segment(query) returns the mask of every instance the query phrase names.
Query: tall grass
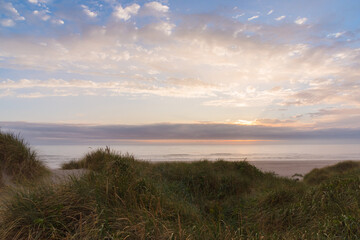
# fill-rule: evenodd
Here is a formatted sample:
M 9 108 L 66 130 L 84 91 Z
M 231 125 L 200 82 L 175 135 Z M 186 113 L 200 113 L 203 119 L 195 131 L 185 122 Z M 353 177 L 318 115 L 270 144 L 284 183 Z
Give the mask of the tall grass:
M 33 180 L 43 175 L 47 172 L 47 169 L 42 162 L 38 160 L 36 152 L 32 150 L 29 146 L 20 136 L 13 133 L 6 133 L 0 131 L 0 161 L 1 179 L 3 178 L 2 174 L 5 174 L 12 178 L 13 181 L 18 182 L 26 180 Z
M 0 239 L 200 239 L 357 239 L 360 235 L 360 171 L 353 162 L 334 167 L 337 169 L 346 169 L 340 174 L 332 175 L 319 184 L 315 184 L 278 177 L 270 173 L 264 173 L 247 162 L 204 161 L 188 163 L 150 163 L 137 160 L 132 156 L 119 154 L 107 148 L 91 152 L 78 161 L 64 165 L 64 168 L 86 168 L 90 171 L 81 178 L 74 178 L 65 183 L 15 191 L 10 199 L 6 200 L 0 210 Z
M 304 180 L 306 183 L 314 185 L 319 184 L 327 180 L 336 176 L 339 176 L 347 172 L 356 170 L 360 169 L 360 162 L 348 161 L 344 161 L 328 167 L 326 167 L 319 169 L 316 168 L 304 176 Z
M 13 199 L 4 204 L 4 210 L 1 215 L 3 223 L 0 227 L 0 239 L 83 239 L 169 239 L 175 226 L 172 222 L 162 218 L 164 213 L 162 209 L 166 204 L 154 185 L 141 176 L 142 169 L 135 163 L 132 157 L 115 154 L 107 150 L 99 150 L 86 155 L 86 166 L 96 169 L 80 179 L 73 178 L 69 183 L 53 186 L 44 186 L 28 191 L 16 192 Z M 177 218 L 177 211 L 170 209 L 174 208 L 169 205 L 170 214 L 166 214 L 166 218 Z M 103 163 L 90 164 L 95 158 Z

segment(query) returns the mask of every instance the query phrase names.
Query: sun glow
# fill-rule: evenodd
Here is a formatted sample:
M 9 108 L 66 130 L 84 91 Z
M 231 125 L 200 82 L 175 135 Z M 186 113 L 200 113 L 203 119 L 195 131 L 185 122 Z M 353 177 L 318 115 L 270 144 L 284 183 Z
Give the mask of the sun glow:
M 234 122 L 234 124 L 241 125 L 246 125 L 248 126 L 253 125 L 257 125 L 257 120 L 251 120 L 253 121 L 245 120 L 238 120 Z

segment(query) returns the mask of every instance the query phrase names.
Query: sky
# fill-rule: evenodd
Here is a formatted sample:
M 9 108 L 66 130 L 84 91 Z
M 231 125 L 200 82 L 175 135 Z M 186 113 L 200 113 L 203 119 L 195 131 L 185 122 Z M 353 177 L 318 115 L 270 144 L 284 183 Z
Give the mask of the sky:
M 21 133 L 35 142 L 80 141 L 86 139 L 115 140 L 119 139 L 142 140 L 176 139 L 201 140 L 291 140 L 316 139 L 320 141 L 334 139 L 351 141 L 360 140 L 360 0 L 249 0 L 195 1 L 183 0 L 143 1 L 99 0 L 82 1 L 54 0 L 0 0 L 0 128 Z

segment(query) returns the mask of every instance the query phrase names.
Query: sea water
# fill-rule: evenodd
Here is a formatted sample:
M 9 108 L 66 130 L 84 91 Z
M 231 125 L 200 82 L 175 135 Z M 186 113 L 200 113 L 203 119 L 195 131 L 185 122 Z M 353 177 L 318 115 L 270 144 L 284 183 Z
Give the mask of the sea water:
M 161 144 L 128 144 L 124 145 L 111 145 L 110 148 L 115 151 L 123 154 L 128 153 L 133 155 L 138 159 L 149 161 L 180 161 L 213 160 L 222 159 L 228 161 L 242 161 L 246 159 L 248 161 L 308 161 L 331 160 L 360 160 L 360 148 L 359 144 L 296 144 L 289 145 L 277 144 L 272 145 L 270 144 L 243 144 L 232 145 L 224 144 Z M 38 152 L 40 159 L 44 161 L 49 167 L 54 169 L 59 168 L 61 164 L 75 159 L 79 159 L 89 152 L 106 146 L 70 145 L 38 145 L 33 147 Z

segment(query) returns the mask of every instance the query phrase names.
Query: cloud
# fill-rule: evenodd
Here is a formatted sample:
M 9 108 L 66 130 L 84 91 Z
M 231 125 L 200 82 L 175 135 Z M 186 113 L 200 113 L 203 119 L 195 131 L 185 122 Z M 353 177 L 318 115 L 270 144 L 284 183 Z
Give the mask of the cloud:
M 359 106 L 355 106 L 357 107 L 348 107 L 342 108 L 336 107 L 332 107 L 320 109 L 319 110 L 315 112 L 309 113 L 309 116 L 317 123 L 313 126 L 319 126 L 323 128 L 326 127 L 337 127 L 346 126 L 349 128 L 358 128 L 360 125 L 360 110 Z
M 56 25 L 63 25 L 65 22 L 61 19 L 54 19 L 50 21 L 52 22 L 52 23 Z
M 19 15 L 18 11 L 16 10 L 12 4 L 13 3 L 3 3 L 3 7 L 8 11 L 15 15 Z
M 226 107 L 245 107 L 249 106 L 246 102 L 246 101 L 239 99 L 240 100 L 234 99 L 216 99 L 218 100 L 213 100 L 207 101 L 203 104 L 206 106 L 214 106 L 219 107 L 217 106 Z
M 38 6 L 46 7 L 47 2 L 48 3 L 50 3 L 53 1 L 49 0 L 28 0 L 29 3 L 34 4 Z
M 262 119 L 257 119 L 254 121 L 254 125 L 258 125 L 270 127 L 293 127 L 299 129 L 300 127 L 305 128 L 313 127 L 313 124 L 309 123 L 303 123 L 299 122 L 299 120 L 302 116 L 303 115 L 299 115 L 297 116 L 293 116 L 289 119 L 268 119 L 270 118 Z
M 258 15 L 254 15 L 256 16 L 253 16 L 249 18 L 248 17 L 248 21 L 251 21 L 260 17 Z
M 273 112 L 266 109 L 277 109 L 286 107 L 287 111 L 282 111 L 282 121 L 290 121 L 294 111 L 304 111 L 305 118 L 300 121 L 310 123 L 320 120 L 320 116 L 308 115 L 320 108 L 329 107 L 334 104 L 349 108 L 359 105 L 360 85 L 358 81 L 360 74 L 360 50 L 339 41 L 336 45 L 327 46 L 329 39 L 324 35 L 318 34 L 320 26 L 300 30 L 289 24 L 267 24 L 256 21 L 236 21 L 231 17 L 220 16 L 212 13 L 206 14 L 174 14 L 168 11 L 165 18 L 160 15 L 149 17 L 150 21 L 137 21 L 146 15 L 143 11 L 145 7 L 134 4 L 121 9 L 123 12 L 119 19 L 135 18 L 136 21 L 113 21 L 115 13 L 102 25 L 82 25 L 74 32 L 67 26 L 56 28 L 58 35 L 53 37 L 46 34 L 29 38 L 27 34 L 4 34 L 0 36 L 0 68 L 17 71 L 24 76 L 30 71 L 41 73 L 45 77 L 24 80 L 20 77 L 7 81 L 4 77 L 0 79 L 0 94 L 2 98 L 12 97 L 33 98 L 56 96 L 161 96 L 181 98 L 198 98 L 197 103 L 211 110 L 215 107 L 230 108 L 243 108 L 241 112 L 252 112 L 252 119 L 275 119 Z M 68 18 L 55 14 L 53 18 L 41 19 L 50 23 L 57 20 L 61 26 Z M 33 15 L 44 16 L 50 13 L 38 9 Z M 74 74 L 76 79 L 68 77 Z
M 0 8 L 1 8 L 7 11 L 8 14 L 5 14 L 9 17 L 11 17 L 16 21 L 24 21 L 25 19 L 25 17 L 21 16 L 17 9 L 10 3 L 4 2 L 0 4 Z
M 73 80 L 54 79 L 44 80 L 46 81 L 27 79 L 22 79 L 18 81 L 8 80 L 0 82 L 0 97 L 13 96 L 21 98 L 39 98 L 55 96 L 109 96 L 132 95 L 146 95 L 150 94 L 160 96 L 191 98 L 197 97 L 212 96 L 219 90 L 215 85 L 211 85 L 196 79 L 182 79 L 172 78 L 165 81 L 162 87 L 156 86 L 147 79 L 143 79 L 138 76 L 137 81 L 129 82 L 112 81 L 99 83 L 94 81 L 73 79 Z
M 317 111 L 307 114 L 312 118 L 315 123 L 314 126 L 324 128 L 330 128 L 346 126 L 348 128 L 354 129 L 360 127 L 360 109 L 358 104 L 357 106 L 340 108 L 337 106 L 318 109 Z
M 1 26 L 6 27 L 11 27 L 15 26 L 15 22 L 11 19 L 4 19 L 0 20 L 0 22 Z
M 157 12 L 162 13 L 167 13 L 169 11 L 169 7 L 158 2 L 154 1 L 152 2 L 146 3 L 144 6 L 146 9 Z
M 160 22 L 158 23 L 153 25 L 152 27 L 157 31 L 159 31 L 163 33 L 168 36 L 170 36 L 175 26 L 174 24 L 166 22 Z
M 237 19 L 245 15 L 245 13 L 240 13 L 242 14 L 238 14 L 235 16 L 232 17 L 235 19 Z
M 280 21 L 286 18 L 287 17 L 283 15 L 281 16 L 280 16 L 274 19 L 277 21 Z
M 350 116 L 360 116 L 360 108 L 328 108 L 324 109 L 321 109 L 314 113 L 309 113 L 312 117 L 316 117 L 333 116 L 339 116 L 348 118 Z
M 116 6 L 113 13 L 114 16 L 119 19 L 125 20 L 125 21 L 131 18 L 132 15 L 136 15 L 138 12 L 140 8 L 140 6 L 139 5 L 134 3 L 134 4 L 128 6 L 124 8 L 120 5 Z
M 253 87 L 253 86 L 249 86 L 246 88 L 246 92 L 249 93 L 255 93 L 256 92 L 256 88 Z
M 83 12 L 89 17 L 93 18 L 97 17 L 98 14 L 97 13 L 90 10 L 88 6 L 84 5 L 81 5 L 82 9 L 83 7 Z
M 308 19 L 304 17 L 305 18 L 301 18 L 299 17 L 295 20 L 294 24 L 295 23 L 299 25 L 302 25 L 306 23 Z
M 140 27 L 121 22 L 103 27 L 95 26 L 87 28 L 81 37 L 69 36 L 58 39 L 39 39 L 39 43 L 26 41 L 22 38 L 2 39 L 1 57 L 7 60 L 0 63 L 2 67 L 33 69 L 40 71 L 55 71 L 80 74 L 86 79 L 103 78 L 109 79 L 108 83 L 118 83 L 113 90 L 112 94 L 123 94 L 127 91 L 136 94 L 151 94 L 163 96 L 189 97 L 209 97 L 202 102 L 208 106 L 241 107 L 261 106 L 265 104 L 274 105 L 299 106 L 320 104 L 331 97 L 328 90 L 314 90 L 316 84 L 324 84 L 324 81 L 315 81 L 315 79 L 327 79 L 331 75 L 334 79 L 334 85 L 338 84 L 338 79 L 347 79 L 353 74 L 359 74 L 355 64 L 358 58 L 356 51 L 332 48 L 316 47 L 303 44 L 273 44 L 246 37 L 249 32 L 258 37 L 281 36 L 283 40 L 293 37 L 284 26 L 258 29 L 255 25 L 231 24 L 221 18 L 206 19 L 205 23 L 212 23 L 212 27 L 204 28 L 203 19 L 193 17 L 175 27 L 172 23 L 159 20 Z M 186 86 L 163 86 L 164 81 L 169 78 L 184 79 L 198 79 L 209 84 L 209 88 L 189 90 Z M 52 95 L 94 94 L 94 91 L 82 91 L 76 90 L 60 93 L 39 91 L 38 86 L 27 91 L 38 93 L 34 95 L 16 92 L 16 96 L 46 97 Z M 347 92 L 346 88 L 336 87 L 338 93 L 331 102 L 350 102 L 349 97 L 339 97 L 342 91 Z M 256 91 L 247 91 L 249 80 Z M 101 94 L 111 95 L 110 90 L 105 90 Z M 301 83 L 302 89 L 297 88 Z M 277 92 L 272 89 L 278 87 Z M 92 84 L 98 84 L 94 80 Z M 87 82 L 81 82 L 86 86 Z
M 47 21 L 52 17 L 47 13 L 50 13 L 49 10 L 45 10 L 37 11 L 39 10 L 34 10 L 33 13 L 33 15 L 38 16 L 41 20 L 46 21 Z
M 274 88 L 269 89 L 265 90 L 257 90 L 251 86 L 247 86 L 245 89 L 236 91 L 228 89 L 227 88 L 223 89 L 223 97 L 219 97 L 215 100 L 206 101 L 204 104 L 208 106 L 212 106 L 235 107 L 242 107 L 240 108 L 249 107 L 255 107 L 271 105 L 275 103 L 280 103 L 281 100 L 289 98 L 294 92 L 290 89 L 279 88 L 274 90 Z
M 341 32 L 340 32 L 329 34 L 326 36 L 331 37 L 338 38 L 342 36 L 347 32 L 345 31 Z
M 275 10 L 270 10 L 267 14 L 267 15 L 271 15 L 274 11 Z
M 182 140 L 336 140 L 340 141 L 345 140 L 360 140 L 360 129 L 328 128 L 330 129 L 309 129 L 301 130 L 291 127 L 275 127 L 246 125 L 209 123 L 205 124 L 162 124 L 138 125 L 98 125 L 76 124 L 54 124 L 38 123 L 16 122 L 0 122 L 1 131 L 7 131 L 20 132 L 24 138 L 28 139 L 33 144 L 76 144 L 87 143 L 98 144 L 115 143 L 120 140 L 169 140 L 173 139 Z
M 338 77 L 342 76 L 345 79 L 323 78 L 321 77 L 302 82 L 308 86 L 304 89 L 296 91 L 293 95 L 288 96 L 285 100 L 285 105 L 308 106 L 313 106 L 323 104 L 339 104 L 344 106 L 349 105 L 359 105 L 360 101 L 356 97 L 360 92 L 360 84 L 356 80 L 359 76 L 356 70 L 352 68 L 356 66 L 349 66 L 342 69 L 335 69 L 336 67 L 334 65 L 334 69 L 328 69 L 326 74 L 335 76 L 341 72 Z M 350 57 L 344 54 L 340 56 L 342 61 Z M 340 61 L 335 58 L 333 58 L 333 61 Z

